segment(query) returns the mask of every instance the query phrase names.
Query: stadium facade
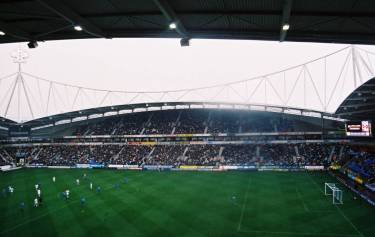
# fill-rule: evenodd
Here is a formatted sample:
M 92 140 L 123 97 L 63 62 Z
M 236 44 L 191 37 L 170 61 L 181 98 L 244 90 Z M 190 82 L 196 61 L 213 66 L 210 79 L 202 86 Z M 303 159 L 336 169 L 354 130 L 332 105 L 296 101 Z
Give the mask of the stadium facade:
M 374 208 L 375 202 L 375 143 L 371 126 L 374 116 L 374 82 L 375 54 L 356 46 L 348 46 L 336 52 L 284 70 L 248 79 L 206 87 L 166 91 L 114 91 L 80 87 L 56 82 L 22 71 L 22 65 L 27 57 L 21 50 L 14 55 L 19 71 L 0 78 L 0 90 L 4 91 L 0 107 L 0 157 L 2 196 L 6 201 L 0 201 L 0 236 L 144 236 L 250 236 L 374 236 Z M 373 30 L 375 2 L 371 0 L 309 1 L 165 1 L 103 1 L 43 0 L 33 1 L 0 1 L 0 43 L 28 42 L 29 48 L 36 48 L 39 41 L 67 39 L 133 37 L 149 37 L 180 38 L 181 46 L 188 46 L 191 38 L 276 40 L 285 41 L 375 44 Z M 159 173 L 113 172 L 113 170 L 176 171 Z M 42 206 L 40 182 L 42 183 L 45 210 Z
M 5 170 L 19 166 L 34 167 L 91 168 L 103 168 L 149 170 L 198 170 L 213 171 L 236 170 L 277 170 L 292 171 L 315 170 L 341 170 L 337 174 L 341 180 L 365 197 L 370 203 L 374 203 L 374 171 L 373 166 L 374 158 L 370 155 L 373 149 L 373 140 L 371 136 L 371 118 L 362 113 L 371 110 L 372 97 L 373 75 L 368 66 L 373 63 L 370 57 L 363 58 L 370 52 L 354 47 L 347 47 L 334 53 L 301 65 L 266 75 L 232 83 L 200 88 L 154 92 L 129 92 L 98 90 L 67 85 L 47 80 L 22 71 L 23 55 L 19 50 L 16 59 L 19 69 L 12 82 L 12 74 L 2 79 L 10 85 L 4 105 L 4 116 L 0 122 L 1 147 L 0 152 L 1 164 Z M 338 67 L 347 74 L 339 73 L 332 90 L 328 95 L 326 83 L 319 82 L 320 76 L 313 77 L 309 69 L 316 62 L 324 62 L 323 69 L 327 66 L 326 62 L 340 55 L 347 59 Z M 365 119 L 370 125 L 367 137 L 360 138 L 347 136 L 347 123 L 360 118 Z M 61 105 L 56 98 L 61 97 L 58 87 L 65 88 L 66 98 L 73 98 L 71 109 L 64 113 L 51 112 L 65 109 L 53 108 L 52 104 Z M 79 107 L 79 111 L 73 109 L 78 101 L 88 101 L 88 93 L 102 93 L 98 103 Z M 336 99 L 335 103 L 338 107 L 337 112 L 328 112 L 334 110 L 331 103 L 338 92 L 336 88 L 341 82 L 341 88 L 346 88 L 348 97 L 344 100 Z M 108 104 L 104 102 L 116 94 L 130 95 L 130 102 L 123 104 Z M 5 117 L 12 117 L 12 111 L 25 112 L 36 118 L 17 122 Z M 46 116 L 37 111 L 36 102 L 29 99 L 39 97 L 33 93 L 38 92 L 41 99 L 46 98 L 45 102 L 39 101 L 45 109 Z M 292 74 L 289 79 L 284 78 L 284 86 L 274 86 L 279 83 L 278 76 Z M 25 79 L 28 76 L 34 79 L 39 88 L 30 91 L 31 81 Z M 202 93 L 215 95 L 209 101 L 199 100 Z M 307 99 L 307 92 L 305 88 L 312 85 L 312 93 Z M 43 82 L 48 85 L 43 92 L 39 86 Z M 289 90 L 285 85 L 287 80 L 293 81 Z M 298 88 L 304 92 L 293 98 Z M 362 59 L 360 64 L 354 57 Z M 344 78 L 353 76 L 351 81 Z M 66 88 L 71 88 L 71 95 Z M 243 91 L 239 88 L 250 88 Z M 194 98 L 190 101 L 183 101 L 190 98 Z M 344 85 L 349 82 L 350 87 Z
M 255 105 L 260 110 L 253 110 L 251 105 L 243 106 L 227 104 L 179 102 L 181 103 L 168 103 L 128 105 L 119 106 L 128 113 L 103 113 L 98 117 L 98 111 L 113 110 L 117 107 L 101 108 L 77 112 L 80 119 L 72 119 L 70 114 L 56 115 L 61 121 L 54 124 L 53 117 L 40 119 L 35 127 L 36 120 L 21 124 L 7 122 L 8 128 L 7 133 L 3 132 L 2 145 L 0 152 L 3 168 L 18 165 L 30 167 L 91 168 L 103 168 L 141 170 L 194 170 L 215 171 L 236 170 L 257 171 L 270 170 L 278 171 L 329 170 L 342 170 L 338 174 L 342 180 L 351 180 L 365 188 L 362 195 L 373 204 L 373 173 L 372 166 L 373 158 L 364 151 L 374 143 L 372 138 L 355 139 L 345 136 L 345 121 L 329 114 L 314 112 L 319 116 L 311 116 L 312 112 L 297 109 L 272 107 Z M 359 164 L 355 161 L 358 156 L 366 158 L 367 163 Z

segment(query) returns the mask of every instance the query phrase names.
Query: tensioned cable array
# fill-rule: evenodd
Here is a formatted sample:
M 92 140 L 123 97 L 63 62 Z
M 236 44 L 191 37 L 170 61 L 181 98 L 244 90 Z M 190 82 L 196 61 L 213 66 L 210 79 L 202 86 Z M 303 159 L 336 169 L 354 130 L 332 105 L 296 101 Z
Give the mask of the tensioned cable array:
M 105 91 L 125 93 L 161 93 L 176 92 L 192 90 L 197 90 L 213 88 L 222 86 L 231 85 L 247 81 L 259 79 L 259 78 L 271 76 L 279 73 L 297 68 L 301 66 L 315 62 L 319 60 L 330 56 L 338 53 L 347 49 L 351 47 L 352 46 L 348 46 L 343 48 L 326 55 L 320 57 L 306 62 L 306 63 L 301 64 L 285 68 L 285 69 L 280 70 L 259 76 L 252 77 L 247 79 L 239 80 L 232 82 L 225 83 L 212 85 L 213 86 L 199 87 L 189 88 L 173 90 L 151 91 L 135 91 L 115 90 L 111 90 L 99 89 L 75 85 L 63 83 L 51 80 L 36 76 L 32 74 L 24 72 L 21 72 L 24 74 L 35 78 L 41 80 L 48 82 L 50 82 L 64 86 L 79 88 L 96 91 Z M 11 75 L 15 75 L 15 72 L 14 74 Z
M 168 102 L 191 101 L 214 102 L 227 102 L 253 104 L 268 104 L 303 108 L 321 111 L 334 112 L 338 106 L 352 91 L 365 82 L 374 77 L 375 59 L 375 53 L 353 46 L 348 46 L 334 52 L 298 65 L 274 72 L 241 80 L 209 86 L 183 89 L 155 91 L 128 91 L 97 89 L 58 82 L 34 75 L 28 72 L 23 72 L 20 61 L 18 72 L 0 78 L 0 90 L 4 92 L 0 102 L 0 115 L 17 121 L 23 121 L 55 114 L 97 107 L 115 105 L 147 102 Z

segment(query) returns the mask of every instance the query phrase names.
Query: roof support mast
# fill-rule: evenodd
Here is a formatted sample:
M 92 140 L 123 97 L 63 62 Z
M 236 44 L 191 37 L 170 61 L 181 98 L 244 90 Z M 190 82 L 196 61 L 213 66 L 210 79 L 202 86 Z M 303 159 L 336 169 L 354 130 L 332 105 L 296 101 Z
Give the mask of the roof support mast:
M 77 13 L 69 7 L 64 4 L 60 1 L 54 0 L 37 0 L 40 4 L 52 12 L 71 23 L 74 26 L 81 26 L 83 31 L 95 37 L 102 38 L 108 38 L 108 36 L 98 27 L 86 19 L 82 17 Z
M 5 22 L 0 20 L 0 29 L 6 33 L 14 38 L 21 40 L 25 40 L 27 41 L 32 40 L 32 36 L 27 32 L 13 25 L 9 25 L 9 24 Z
M 183 46 L 188 46 L 190 37 L 188 32 L 175 12 L 168 2 L 167 0 L 154 0 L 154 2 L 163 14 L 167 20 L 169 24 L 175 24 L 175 29 L 176 31 L 181 37 L 182 38 L 180 42 L 182 47 Z
M 292 4 L 293 0 L 284 0 L 283 7 L 281 23 L 280 38 L 280 40 L 278 41 L 282 42 L 286 39 L 287 33 L 290 27 L 289 22 L 290 17 L 291 13 Z

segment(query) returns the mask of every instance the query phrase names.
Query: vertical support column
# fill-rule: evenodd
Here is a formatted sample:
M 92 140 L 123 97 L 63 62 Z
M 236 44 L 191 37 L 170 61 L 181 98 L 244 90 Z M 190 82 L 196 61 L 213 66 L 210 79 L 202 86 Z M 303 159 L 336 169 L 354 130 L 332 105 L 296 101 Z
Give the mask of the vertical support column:
M 327 95 L 327 60 L 325 56 L 324 61 L 324 110 L 326 113 L 327 107 L 327 97 L 326 99 Z
M 353 89 L 357 88 L 356 69 L 355 59 L 355 55 L 354 46 L 351 46 L 351 49 L 352 63 L 353 77 L 354 87 Z
M 284 70 L 283 75 L 283 87 L 284 85 L 283 91 L 284 105 L 285 107 L 287 99 L 286 94 L 286 73 Z
M 303 69 L 303 93 L 304 99 L 303 97 L 304 108 L 306 108 L 306 69 L 304 64 Z
M 49 104 L 50 96 L 52 88 L 52 82 L 50 82 L 50 86 L 49 87 L 47 99 L 46 112 L 46 116 L 48 116 L 48 112 Z
M 14 83 L 10 97 L 8 101 L 7 105 L 4 115 L 5 118 L 7 116 L 9 108 L 10 108 L 10 105 L 12 101 L 16 87 L 17 87 L 19 76 L 19 74 L 18 74 L 14 82 Z
M 321 139 L 324 140 L 325 138 L 325 134 L 324 136 L 325 132 L 325 128 L 324 117 L 323 113 L 321 113 L 321 133 L 322 131 Z
M 33 119 L 34 119 L 34 115 L 31 104 L 28 93 L 26 87 L 24 79 L 22 75 L 23 74 L 20 74 L 20 78 L 21 84 L 23 88 L 25 95 L 28 105 L 30 113 Z
M 267 105 L 268 100 L 267 96 L 268 98 L 267 93 L 267 78 L 264 78 L 264 86 L 265 92 L 264 90 L 265 96 L 264 100 L 265 98 L 265 103 L 263 104 Z

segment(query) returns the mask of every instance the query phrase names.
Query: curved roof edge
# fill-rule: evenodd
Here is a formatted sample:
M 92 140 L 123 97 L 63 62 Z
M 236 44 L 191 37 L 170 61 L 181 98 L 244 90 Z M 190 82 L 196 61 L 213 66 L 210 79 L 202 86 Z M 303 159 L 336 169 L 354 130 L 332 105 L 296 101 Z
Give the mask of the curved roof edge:
M 4 117 L 0 116 L 0 127 L 10 127 L 8 126 L 19 124 L 15 121 L 11 120 Z
M 341 118 L 354 120 L 359 119 L 366 119 L 375 118 L 375 78 L 372 79 L 363 84 L 351 93 L 340 105 L 334 114 Z
M 160 102 L 117 105 L 93 108 L 58 114 L 32 120 L 18 124 L 30 127 L 38 127 L 50 124 L 62 123 L 61 121 L 69 120 L 69 122 L 81 121 L 82 119 L 79 118 L 90 119 L 106 116 L 107 112 L 110 115 L 122 114 L 136 112 L 161 110 L 176 109 L 194 109 L 198 108 L 207 109 L 229 109 L 253 111 L 276 112 L 283 113 L 306 116 L 324 117 L 334 119 L 340 119 L 335 115 L 330 113 L 314 110 L 295 107 L 288 107 L 275 105 L 235 103 L 221 102 L 198 102 Z M 99 115 L 101 116 L 94 116 Z

